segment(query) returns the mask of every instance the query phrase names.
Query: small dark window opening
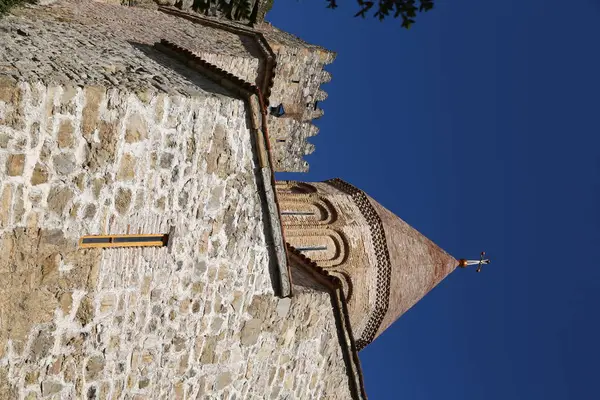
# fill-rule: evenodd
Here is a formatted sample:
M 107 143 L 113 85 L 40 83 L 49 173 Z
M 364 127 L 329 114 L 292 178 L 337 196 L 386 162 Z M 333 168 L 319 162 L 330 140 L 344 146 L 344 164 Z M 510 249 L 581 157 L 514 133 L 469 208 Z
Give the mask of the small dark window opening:
M 280 117 L 284 115 L 285 115 L 285 110 L 283 104 L 279 104 L 278 106 L 274 107 L 270 107 L 270 114 L 276 117 Z

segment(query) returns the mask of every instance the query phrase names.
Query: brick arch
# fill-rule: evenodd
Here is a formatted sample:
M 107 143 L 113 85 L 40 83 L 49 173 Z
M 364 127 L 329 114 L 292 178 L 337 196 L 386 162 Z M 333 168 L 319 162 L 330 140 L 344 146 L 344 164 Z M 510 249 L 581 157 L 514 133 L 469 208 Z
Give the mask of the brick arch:
M 280 207 L 282 215 L 282 221 L 285 226 L 314 226 L 327 225 L 333 223 L 337 218 L 337 212 L 330 202 L 325 199 L 311 195 L 293 195 L 289 196 L 281 196 Z
M 286 230 L 286 239 L 289 244 L 299 250 L 306 248 L 315 248 L 315 250 L 305 250 L 306 256 L 315 262 L 321 267 L 325 268 L 332 267 L 342 264 L 347 258 L 349 249 L 348 242 L 342 233 L 332 229 L 324 228 L 312 228 L 308 229 L 295 227 Z M 326 249 L 316 249 L 320 247 L 326 247 Z
M 314 186 L 307 183 L 294 181 L 276 181 L 276 190 L 280 196 L 292 195 L 305 194 L 315 193 L 318 191 Z

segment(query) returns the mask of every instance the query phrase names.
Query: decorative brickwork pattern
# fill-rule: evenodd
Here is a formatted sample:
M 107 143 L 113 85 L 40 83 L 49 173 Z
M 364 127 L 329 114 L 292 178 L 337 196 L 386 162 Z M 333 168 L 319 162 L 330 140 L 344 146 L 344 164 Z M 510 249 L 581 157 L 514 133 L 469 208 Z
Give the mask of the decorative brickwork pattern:
M 362 213 L 368 222 L 377 259 L 376 271 L 377 281 L 377 298 L 375 307 L 360 338 L 356 341 L 356 345 L 359 351 L 373 341 L 386 314 L 388 309 L 390 290 L 391 266 L 384 229 L 381 221 L 364 192 L 363 192 L 350 184 L 336 178 L 325 182 L 347 193 L 351 196 Z

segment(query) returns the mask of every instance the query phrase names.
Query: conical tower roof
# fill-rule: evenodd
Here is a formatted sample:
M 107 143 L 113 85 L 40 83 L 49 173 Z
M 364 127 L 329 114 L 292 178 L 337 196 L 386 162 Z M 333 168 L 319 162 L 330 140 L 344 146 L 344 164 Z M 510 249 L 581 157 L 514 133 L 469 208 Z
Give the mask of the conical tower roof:
M 375 333 L 373 339 L 379 335 L 457 267 L 458 261 L 400 218 L 385 208 L 372 198 L 367 196 L 380 221 L 384 232 L 386 248 L 389 258 L 389 271 L 384 272 L 384 280 L 389 273 L 389 292 L 388 294 L 385 285 L 379 295 L 387 298 L 387 308 Z M 386 270 L 386 266 L 380 266 Z
M 349 195 L 368 225 L 368 234 L 364 235 L 362 240 L 370 243 L 363 248 L 373 252 L 373 257 L 369 257 L 370 263 L 354 269 L 355 273 L 351 273 L 356 291 L 360 291 L 362 296 L 375 297 L 375 301 L 370 301 L 367 307 L 351 307 L 356 314 L 361 309 L 366 313 L 362 316 L 354 314 L 355 321 L 362 321 L 355 330 L 357 347 L 361 349 L 370 343 L 458 266 L 458 261 L 407 223 L 359 189 L 340 179 L 332 179 L 328 184 Z M 356 298 L 350 302 L 357 303 Z
M 458 266 L 459 262 L 427 238 L 362 191 L 340 179 L 333 179 L 323 182 L 279 182 L 278 187 L 278 197 L 285 213 L 282 219 L 287 243 L 341 281 L 357 348 L 360 350 L 370 343 Z

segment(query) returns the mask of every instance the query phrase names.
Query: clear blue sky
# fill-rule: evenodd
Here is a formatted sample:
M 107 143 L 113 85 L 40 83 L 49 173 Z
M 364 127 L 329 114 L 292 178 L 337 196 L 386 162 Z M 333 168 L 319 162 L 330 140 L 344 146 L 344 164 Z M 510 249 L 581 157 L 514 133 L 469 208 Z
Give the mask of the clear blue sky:
M 600 0 L 515 0 L 493 1 L 470 0 L 438 1 L 433 11 L 420 17 L 412 30 L 403 30 L 393 21 L 355 20 L 355 1 L 343 1 L 335 12 L 324 8 L 325 1 L 276 0 L 269 18 L 275 25 L 339 53 L 337 60 L 328 68 L 334 79 L 324 87 L 330 96 L 322 105 L 326 114 L 317 123 L 321 130 L 315 139 L 316 152 L 309 157 L 310 174 L 282 174 L 278 178 L 316 181 L 339 176 L 361 188 L 456 257 L 475 257 L 485 249 L 494 262 L 480 275 L 471 270 L 456 271 L 360 354 L 370 400 L 405 399 L 493 400 L 520 399 L 600 399 L 600 217 Z

